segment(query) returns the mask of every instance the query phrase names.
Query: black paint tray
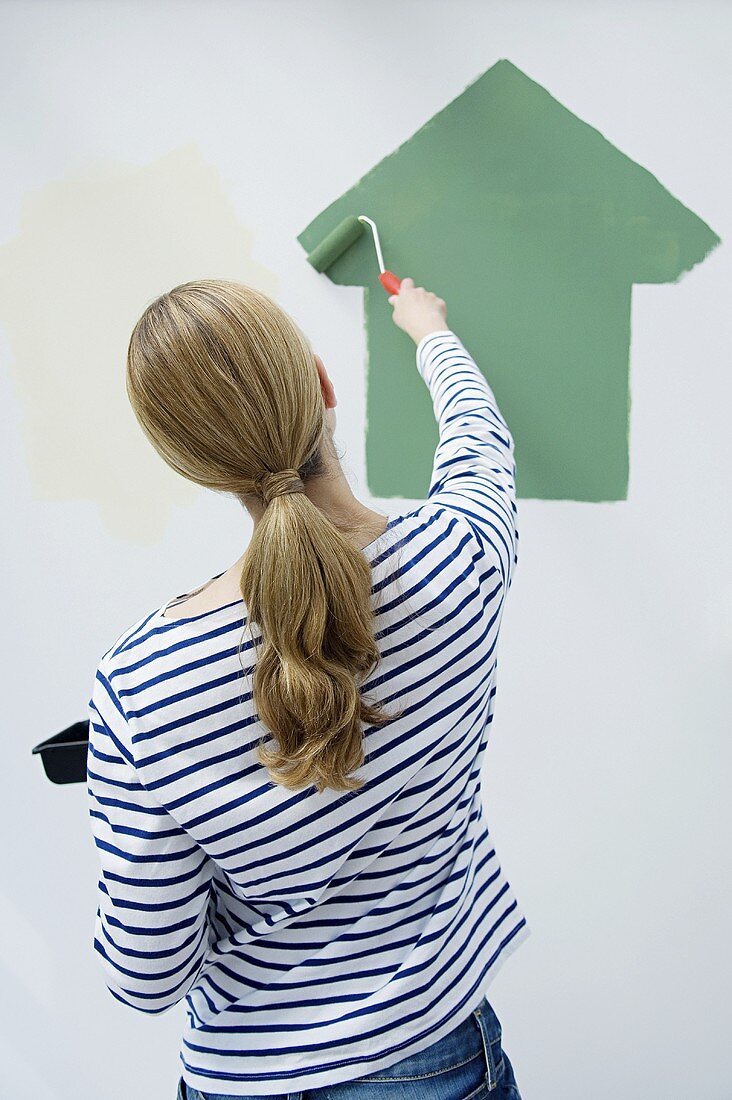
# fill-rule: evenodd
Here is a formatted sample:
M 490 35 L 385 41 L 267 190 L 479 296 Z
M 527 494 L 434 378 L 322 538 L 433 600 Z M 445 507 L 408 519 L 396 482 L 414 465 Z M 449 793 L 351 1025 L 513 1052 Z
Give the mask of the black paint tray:
M 47 777 L 56 784 L 87 782 L 87 763 L 89 720 L 82 720 L 74 723 L 57 734 L 35 746 L 32 750 L 33 754 L 40 753 Z

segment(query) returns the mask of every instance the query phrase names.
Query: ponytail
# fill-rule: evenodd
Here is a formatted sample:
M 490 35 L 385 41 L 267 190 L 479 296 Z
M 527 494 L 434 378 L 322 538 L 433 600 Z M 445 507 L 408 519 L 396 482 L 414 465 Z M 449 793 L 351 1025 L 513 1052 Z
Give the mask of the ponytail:
M 251 619 L 261 627 L 263 644 L 253 671 L 253 696 L 258 715 L 277 739 L 273 747 L 261 742 L 257 753 L 274 781 L 294 790 L 313 784 L 319 789 L 356 790 L 363 784 L 349 775 L 364 763 L 362 724 L 382 725 L 390 720 L 379 705 L 369 703 L 360 695 L 360 683 L 376 668 L 380 655 L 374 636 L 371 600 L 372 573 L 368 560 L 301 491 L 288 491 L 270 499 L 247 547 L 239 585 Z

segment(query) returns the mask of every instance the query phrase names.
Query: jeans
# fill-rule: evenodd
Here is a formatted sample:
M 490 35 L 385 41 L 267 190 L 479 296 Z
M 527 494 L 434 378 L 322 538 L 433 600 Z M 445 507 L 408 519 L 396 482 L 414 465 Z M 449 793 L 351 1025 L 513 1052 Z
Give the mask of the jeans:
M 485 997 L 480 1005 L 456 1028 L 433 1045 L 382 1070 L 345 1082 L 304 1091 L 272 1095 L 269 1100 L 485 1100 L 521 1100 L 512 1065 L 501 1044 L 502 1032 L 500 1021 Z M 181 1076 L 176 1100 L 237 1100 L 220 1093 L 205 1093 L 186 1085 Z M 238 1100 L 262 1100 L 256 1097 L 240 1097 Z

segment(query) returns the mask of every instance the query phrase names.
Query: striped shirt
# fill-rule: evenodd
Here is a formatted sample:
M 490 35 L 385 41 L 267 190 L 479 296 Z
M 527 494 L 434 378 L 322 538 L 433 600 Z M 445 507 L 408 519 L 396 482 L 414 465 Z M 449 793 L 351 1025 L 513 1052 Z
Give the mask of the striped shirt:
M 431 395 L 439 432 L 428 499 L 413 511 L 390 517 L 386 531 L 362 550 L 373 568 L 372 603 L 381 663 L 361 690 L 403 714 L 381 728 L 364 726 L 365 763 L 355 774 L 366 782 L 358 792 L 289 790 L 271 782 L 254 752 L 265 729 L 252 704 L 251 675 L 258 632 L 247 620 L 241 599 L 202 614 L 169 620 L 163 614 L 178 596 L 126 629 L 100 658 L 89 702 L 88 794 L 91 826 L 101 864 L 94 944 L 111 995 L 133 1008 L 157 1015 L 185 998 L 186 1013 L 180 1055 L 182 1077 L 191 1088 L 230 1096 L 284 1094 L 347 1081 L 383 1069 L 441 1039 L 476 1008 L 501 964 L 530 931 L 505 875 L 482 812 L 481 771 L 494 713 L 498 634 L 518 546 L 513 440 L 490 387 L 458 337 L 448 329 L 427 335 L 416 348 L 417 367 Z

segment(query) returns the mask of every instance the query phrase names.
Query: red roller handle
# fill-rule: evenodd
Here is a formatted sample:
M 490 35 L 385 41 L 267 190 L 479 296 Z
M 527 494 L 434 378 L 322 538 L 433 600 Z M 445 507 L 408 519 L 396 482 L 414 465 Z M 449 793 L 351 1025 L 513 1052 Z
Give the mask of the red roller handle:
M 384 288 L 390 295 L 399 293 L 402 280 L 390 271 L 384 271 L 378 276 L 379 280 Z

